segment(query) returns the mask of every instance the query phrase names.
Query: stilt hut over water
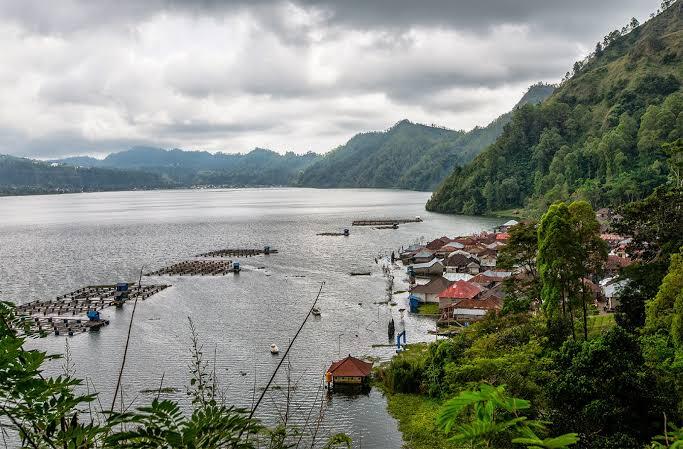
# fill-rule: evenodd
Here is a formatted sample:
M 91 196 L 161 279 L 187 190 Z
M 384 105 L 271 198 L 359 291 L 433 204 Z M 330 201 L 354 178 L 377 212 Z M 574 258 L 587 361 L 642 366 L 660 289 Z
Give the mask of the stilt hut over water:
M 346 384 L 355 385 L 362 385 L 367 383 L 372 370 L 372 364 L 356 358 L 349 355 L 347 358 L 333 363 L 328 369 L 326 373 L 326 380 L 329 387 L 330 383 L 336 385 Z

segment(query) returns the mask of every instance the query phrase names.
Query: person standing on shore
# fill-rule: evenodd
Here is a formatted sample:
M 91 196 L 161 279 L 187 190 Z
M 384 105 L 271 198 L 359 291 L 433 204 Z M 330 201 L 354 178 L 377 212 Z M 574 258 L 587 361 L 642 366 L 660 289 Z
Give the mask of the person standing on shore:
M 402 349 L 401 344 L 401 337 L 403 337 L 403 342 L 404 346 L 407 344 L 406 337 L 404 314 L 405 309 L 399 309 L 400 314 L 397 326 L 398 333 L 396 337 L 397 352 Z

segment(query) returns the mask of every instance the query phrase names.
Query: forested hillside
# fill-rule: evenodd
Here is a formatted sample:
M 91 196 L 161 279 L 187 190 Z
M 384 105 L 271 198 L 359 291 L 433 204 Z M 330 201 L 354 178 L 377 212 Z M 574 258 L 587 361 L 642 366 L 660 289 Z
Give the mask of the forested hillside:
M 527 105 L 514 112 L 512 120 L 498 140 L 466 166 L 456 168 L 440 186 L 427 204 L 427 210 L 454 213 L 477 214 L 522 207 L 539 212 L 556 200 L 585 199 L 595 207 L 620 204 L 647 196 L 657 186 L 670 181 L 680 183 L 681 141 L 683 134 L 683 94 L 680 89 L 683 75 L 683 3 L 677 2 L 641 26 L 634 18 L 629 25 L 608 34 L 587 59 L 576 63 L 572 72 L 548 100 L 537 106 Z
M 416 190 L 431 190 L 439 184 L 455 166 L 468 162 L 502 133 L 504 127 L 510 120 L 512 113 L 508 112 L 485 127 L 477 127 L 468 132 L 456 131 L 413 123 L 403 120 L 385 132 L 372 132 L 355 135 L 350 141 L 327 154 L 305 170 L 297 182 L 301 186 L 332 188 L 337 187 L 357 187 L 400 188 Z M 540 103 L 552 93 L 554 86 L 539 83 L 530 87 L 516 107 L 529 103 Z
M 54 164 L 4 155 L 0 155 L 0 195 L 11 195 L 53 193 L 64 193 L 111 190 L 151 189 L 156 188 L 172 187 L 174 185 L 156 174 L 131 170 L 120 170 L 86 167 L 76 167 Z
M 299 175 L 300 171 L 309 165 L 319 156 L 313 153 L 299 155 L 289 152 L 283 155 L 269 150 L 257 148 L 246 154 L 211 153 L 203 151 L 187 151 L 179 149 L 168 150 L 149 147 L 136 147 L 129 150 L 110 154 L 102 160 L 85 157 L 67 158 L 56 162 L 73 165 L 146 171 L 162 177 L 171 183 L 184 186 L 203 185 L 253 186 L 264 185 L 288 185 Z

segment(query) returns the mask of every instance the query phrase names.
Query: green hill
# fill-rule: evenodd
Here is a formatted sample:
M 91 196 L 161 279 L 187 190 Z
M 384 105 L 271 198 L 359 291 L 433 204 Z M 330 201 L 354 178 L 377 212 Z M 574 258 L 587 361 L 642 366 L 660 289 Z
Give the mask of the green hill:
M 85 157 L 75 157 L 54 161 L 63 164 L 79 166 L 141 171 L 156 174 L 171 183 L 184 186 L 201 185 L 258 186 L 289 185 L 299 176 L 300 172 L 319 157 L 315 152 L 299 155 L 289 152 L 283 155 L 270 150 L 257 148 L 246 154 L 211 153 L 204 151 L 189 151 L 178 149 L 167 150 L 153 147 L 135 147 L 128 150 L 110 154 L 102 160 Z
M 337 187 L 355 187 L 400 188 L 416 190 L 431 190 L 441 182 L 455 166 L 468 162 L 500 135 L 512 116 L 510 112 L 501 116 L 485 127 L 477 127 L 468 132 L 450 130 L 442 128 L 412 123 L 407 120 L 401 121 L 385 132 L 374 132 L 358 134 L 345 144 L 328 153 L 304 170 L 297 184 L 302 186 L 332 188 Z M 540 83 L 530 87 L 516 107 L 542 101 L 552 93 L 554 87 Z
M 635 22 L 621 30 L 609 33 L 586 60 L 575 64 L 573 76 L 567 78 L 548 100 L 539 105 L 527 105 L 514 112 L 510 123 L 499 138 L 468 165 L 456 168 L 439 187 L 427 204 L 427 210 L 454 213 L 478 214 L 521 207 L 539 211 L 555 200 L 574 198 L 586 199 L 596 207 L 619 204 L 646 196 L 657 186 L 670 181 L 670 166 L 675 163 L 663 145 L 683 137 L 683 94 L 680 89 L 683 76 L 683 3 L 678 1 L 644 24 Z
M 0 155 L 0 195 L 10 195 L 83 192 L 92 191 L 146 189 L 173 187 L 172 183 L 155 174 L 139 171 L 110 169 L 87 167 L 76 167 L 54 163 L 44 162 L 4 155 Z

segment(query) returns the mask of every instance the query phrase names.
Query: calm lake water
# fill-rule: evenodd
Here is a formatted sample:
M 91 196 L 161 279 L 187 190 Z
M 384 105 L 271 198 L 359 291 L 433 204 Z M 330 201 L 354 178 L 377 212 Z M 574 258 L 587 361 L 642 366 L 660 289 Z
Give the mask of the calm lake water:
M 157 388 L 163 375 L 163 386 L 177 388 L 177 392 L 163 395 L 189 405 L 186 393 L 190 343 L 188 316 L 194 321 L 209 360 L 215 359 L 216 374 L 229 402 L 249 409 L 255 391 L 266 383 L 279 359 L 269 354 L 269 345 L 276 342 L 283 352 L 305 316 L 323 280 L 325 284 L 319 303 L 323 316 L 309 320 L 290 352 L 291 420 L 303 423 L 310 412 L 317 417 L 321 400 L 324 415 L 319 438 L 341 431 L 350 434 L 356 447 L 370 448 L 401 447 L 402 439 L 395 420 L 387 413 L 385 400 L 375 388 L 367 395 L 325 395 L 320 388 L 324 371 L 334 359 L 350 354 L 388 359 L 395 353 L 391 347 L 371 347 L 375 344 L 387 344 L 386 323 L 406 301 L 401 296 L 398 307 L 373 304 L 384 299 L 385 280 L 374 258 L 417 240 L 479 231 L 499 224 L 500 220 L 435 214 L 423 211 L 429 193 L 385 190 L 330 190 L 275 188 L 92 193 L 0 198 L 0 296 L 18 303 L 51 298 L 84 286 L 136 280 L 141 266 L 156 269 L 206 251 L 232 247 L 260 248 L 267 244 L 279 250 L 279 254 L 242 259 L 242 274 L 216 277 L 144 277 L 143 283 L 167 283 L 173 286 L 137 305 L 123 384 L 125 403 L 139 405 L 152 399 L 140 391 Z M 88 379 L 100 393 L 102 404 L 110 403 L 123 350 L 132 307 L 131 303 L 121 310 L 108 309 L 102 314 L 112 322 L 98 333 L 81 334 L 68 339 L 77 376 Z M 288 370 L 282 369 L 275 381 L 280 388 L 269 393 L 256 415 L 271 424 L 284 414 Z M 424 222 L 401 225 L 398 231 L 349 226 L 353 219 L 371 217 L 412 217 L 420 214 Z M 433 319 L 408 315 L 406 322 L 408 342 L 433 340 L 426 331 L 435 327 Z M 64 352 L 66 338 L 52 336 L 31 342 L 31 346 L 57 353 Z M 351 237 L 324 237 L 315 233 L 339 231 L 350 227 Z M 350 270 L 372 271 L 372 276 L 351 277 Z M 60 372 L 61 362 L 55 362 L 47 372 Z

